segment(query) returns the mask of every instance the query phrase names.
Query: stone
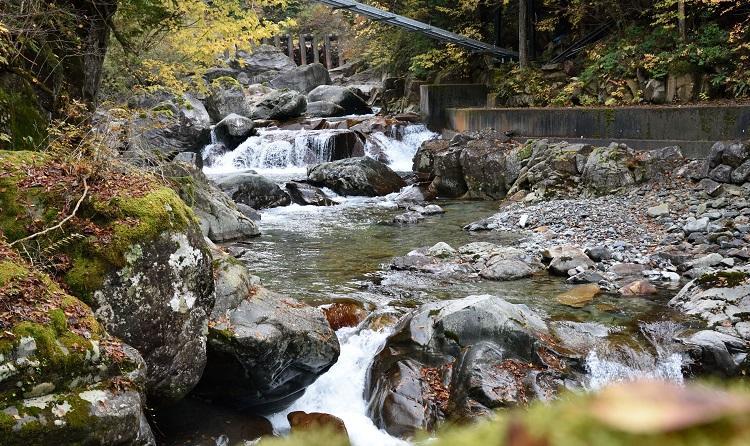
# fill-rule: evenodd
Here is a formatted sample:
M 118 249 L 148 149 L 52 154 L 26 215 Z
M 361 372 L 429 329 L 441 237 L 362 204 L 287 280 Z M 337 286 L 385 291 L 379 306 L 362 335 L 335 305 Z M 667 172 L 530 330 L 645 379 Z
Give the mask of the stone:
M 164 168 L 164 173 L 175 179 L 175 189 L 182 200 L 192 208 L 198 218 L 202 234 L 213 242 L 220 243 L 260 236 L 260 231 L 253 218 L 248 217 L 230 197 L 208 180 L 201 170 L 188 166 L 173 166 Z
M 308 180 L 312 185 L 327 187 L 342 195 L 369 196 L 382 196 L 401 191 L 400 190 L 407 185 L 401 177 L 384 164 L 368 157 L 346 159 L 322 164 L 308 168 Z
M 464 181 L 466 183 L 467 191 L 463 198 L 478 199 L 500 199 L 504 198 L 517 179 L 521 168 L 518 156 L 521 147 L 515 144 L 509 143 L 509 137 L 499 133 L 492 133 L 467 142 L 460 154 L 459 161 Z
M 323 118 L 345 116 L 346 112 L 343 107 L 327 101 L 317 101 L 313 102 L 308 102 L 306 114 L 311 117 L 316 117 Z
M 331 85 L 331 79 L 327 69 L 321 63 L 314 63 L 306 65 L 300 66 L 287 71 L 283 72 L 270 81 L 270 85 L 276 89 L 283 89 L 294 90 L 306 94 L 310 92 L 320 85 Z
M 721 163 L 732 168 L 737 168 L 750 159 L 750 146 L 740 142 L 734 142 L 727 145 L 723 151 L 721 157 Z
M 565 305 L 577 308 L 581 308 L 593 300 L 597 295 L 601 293 L 601 288 L 596 284 L 587 284 L 583 285 L 577 286 L 568 291 L 557 296 L 557 301 Z
M 614 143 L 607 148 L 596 148 L 592 151 L 587 160 L 586 165 L 582 173 L 582 180 L 584 185 L 591 190 L 599 194 L 605 194 L 614 192 L 615 190 L 635 184 L 635 178 L 629 167 L 636 164 L 634 151 L 630 148 L 624 145 Z
M 528 263 L 522 260 L 509 259 L 505 260 L 497 261 L 488 266 L 480 272 L 480 276 L 485 279 L 499 281 L 506 281 L 517 280 L 523 278 L 531 277 L 535 271 Z
M 305 112 L 307 108 L 307 100 L 305 96 L 295 91 L 274 91 L 262 97 L 254 106 L 249 116 L 255 120 L 277 120 L 282 121 L 302 116 Z
M 668 204 L 664 203 L 656 206 L 650 207 L 647 210 L 647 215 L 652 218 L 657 218 L 666 215 L 670 214 L 670 209 Z
M 602 274 L 593 270 L 586 270 L 568 278 L 566 282 L 574 284 L 595 283 L 599 283 L 608 280 Z
M 424 215 L 418 212 L 414 211 L 410 211 L 405 213 L 395 216 L 392 221 L 396 224 L 405 225 L 411 225 L 416 224 L 424 220 Z
M 723 256 L 717 253 L 712 253 L 692 261 L 688 262 L 686 265 L 687 268 L 693 268 L 702 269 L 715 266 L 720 264 L 724 260 Z
M 269 179 L 258 174 L 245 172 L 237 172 L 239 173 L 225 174 L 213 176 L 210 178 L 218 187 L 232 198 L 235 202 L 244 204 L 254 209 L 262 209 L 283 206 L 287 206 L 292 203 L 290 196 L 285 192 L 275 183 Z
M 368 414 L 376 425 L 392 435 L 406 437 L 420 430 L 433 430 L 444 419 L 470 419 L 469 406 L 481 413 L 487 413 L 494 408 L 515 406 L 524 402 L 518 395 L 525 394 L 530 399 L 548 391 L 554 395 L 558 384 L 545 385 L 537 373 L 545 374 L 549 369 L 534 352 L 544 344 L 540 338 L 549 331 L 542 318 L 524 305 L 514 305 L 494 296 L 471 296 L 463 299 L 436 302 L 423 305 L 402 318 L 383 348 L 373 360 L 364 396 L 368 402 Z
M 238 282 L 241 288 L 237 292 L 228 294 L 237 298 L 233 301 L 217 301 L 217 306 L 212 314 L 208 337 L 208 352 L 209 360 L 200 382 L 193 395 L 236 408 L 261 413 L 275 413 L 287 407 L 304 393 L 305 389 L 330 368 L 338 359 L 340 348 L 337 338 L 320 309 L 314 308 L 291 298 L 271 292 L 261 287 L 248 287 L 247 280 Z M 217 282 L 226 280 L 220 269 Z
M 708 196 L 715 197 L 721 194 L 724 190 L 723 185 L 709 178 L 706 178 L 702 180 L 701 179 L 700 184 Z
M 172 161 L 174 163 L 180 163 L 192 167 L 199 169 L 203 169 L 203 161 L 201 157 L 197 153 L 193 152 L 179 152 Z
M 594 266 L 594 262 L 579 249 L 575 248 L 571 248 L 558 255 L 553 257 L 549 265 L 548 269 L 551 274 L 568 277 L 568 271 L 581 268 L 583 270 L 588 269 Z
M 328 322 L 332 329 L 336 331 L 342 328 L 352 327 L 356 327 L 368 317 L 367 312 L 360 303 L 354 302 L 336 302 L 323 308 L 323 311 Z
M 308 93 L 308 100 L 311 102 L 323 101 L 332 103 L 344 109 L 346 114 L 368 114 L 373 111 L 362 98 L 355 93 L 355 91 L 347 87 L 327 85 L 320 85 Z
M 708 217 L 704 217 L 697 219 L 691 217 L 688 221 L 683 227 L 684 232 L 687 234 L 696 233 L 704 233 L 708 230 L 709 219 Z
M 662 104 L 666 103 L 667 99 L 667 93 L 666 84 L 664 81 L 656 79 L 649 79 L 646 84 L 644 91 L 644 100 L 656 104 Z
M 427 254 L 433 257 L 444 258 L 448 258 L 456 256 L 458 253 L 457 251 L 445 242 L 439 242 L 428 250 Z
M 732 183 L 737 184 L 742 184 L 746 182 L 750 181 L 750 160 L 746 161 L 734 170 L 731 175 L 731 179 Z
M 702 330 L 682 340 L 687 346 L 696 346 L 699 350 L 696 356 L 701 368 L 706 372 L 718 373 L 727 377 L 736 376 L 747 358 L 747 342 L 740 338 L 711 330 Z
M 253 102 L 241 85 L 237 82 L 226 81 L 222 78 L 212 83 L 209 87 L 209 94 L 206 100 L 206 109 L 211 118 L 214 122 L 219 122 L 226 117 L 233 114 L 250 118 L 252 117 L 253 109 Z M 258 95 L 267 94 L 273 91 L 268 87 L 259 87 Z
M 732 167 L 723 164 L 716 167 L 709 172 L 709 178 L 717 182 L 722 183 L 730 183 L 731 179 Z
M 654 294 L 657 292 L 657 288 L 648 281 L 646 280 L 639 280 L 630 283 L 624 286 L 617 291 L 624 296 L 642 296 Z
M 248 75 L 253 83 L 269 82 L 280 73 L 296 69 L 297 65 L 294 61 L 287 56 L 284 51 L 272 45 L 262 44 L 253 48 L 251 52 L 241 51 L 237 51 L 236 56 L 229 61 L 229 66 Z
M 214 126 L 214 130 L 217 140 L 224 144 L 228 151 L 234 150 L 243 142 L 255 134 L 253 120 L 233 113 L 227 116 Z
M 599 262 L 607 260 L 611 260 L 612 256 L 611 251 L 607 247 L 603 246 L 594 246 L 596 247 L 587 248 L 584 253 L 595 262 Z
M 320 189 L 307 183 L 295 182 L 288 182 L 285 187 L 293 203 L 305 206 L 311 205 L 314 206 L 331 206 L 339 204 L 332 200 Z
M 310 431 L 317 432 L 324 431 L 333 434 L 338 434 L 345 438 L 349 436 L 344 422 L 339 418 L 329 414 L 321 413 L 307 413 L 300 411 L 288 413 L 287 418 L 290 424 L 292 434 L 297 434 Z

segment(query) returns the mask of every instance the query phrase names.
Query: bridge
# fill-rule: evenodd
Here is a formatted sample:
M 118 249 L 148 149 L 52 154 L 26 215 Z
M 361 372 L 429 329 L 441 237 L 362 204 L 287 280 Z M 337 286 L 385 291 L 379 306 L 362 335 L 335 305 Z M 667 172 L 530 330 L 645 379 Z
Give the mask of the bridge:
M 374 20 L 405 29 L 409 31 L 420 33 L 434 39 L 454 44 L 468 49 L 474 52 L 488 54 L 500 59 L 518 59 L 518 52 L 502 48 L 473 39 L 432 26 L 425 23 L 352 0 L 312 0 L 338 9 L 347 10 Z

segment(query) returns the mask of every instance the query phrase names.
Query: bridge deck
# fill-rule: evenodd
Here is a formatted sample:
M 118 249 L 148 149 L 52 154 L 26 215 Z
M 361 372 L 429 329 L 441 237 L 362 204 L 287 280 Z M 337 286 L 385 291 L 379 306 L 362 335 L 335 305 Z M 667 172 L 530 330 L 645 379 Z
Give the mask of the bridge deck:
M 490 54 L 498 58 L 503 58 L 518 59 L 518 53 L 511 50 L 502 48 L 460 35 L 402 16 L 351 0 L 313 0 L 319 3 L 325 4 L 337 9 L 345 9 L 372 19 L 378 21 L 419 33 L 435 39 L 455 44 L 469 49 L 473 51 Z

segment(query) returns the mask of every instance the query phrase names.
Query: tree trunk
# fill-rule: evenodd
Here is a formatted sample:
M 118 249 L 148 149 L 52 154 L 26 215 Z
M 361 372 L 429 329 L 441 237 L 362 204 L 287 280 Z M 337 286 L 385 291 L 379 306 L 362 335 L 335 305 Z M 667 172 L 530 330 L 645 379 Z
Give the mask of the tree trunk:
M 519 61 L 521 69 L 529 66 L 529 56 L 528 25 L 528 0 L 519 0 L 519 18 L 518 22 L 519 42 Z
M 686 24 L 685 0 L 678 0 L 678 26 L 680 38 L 683 41 L 685 41 L 687 37 Z

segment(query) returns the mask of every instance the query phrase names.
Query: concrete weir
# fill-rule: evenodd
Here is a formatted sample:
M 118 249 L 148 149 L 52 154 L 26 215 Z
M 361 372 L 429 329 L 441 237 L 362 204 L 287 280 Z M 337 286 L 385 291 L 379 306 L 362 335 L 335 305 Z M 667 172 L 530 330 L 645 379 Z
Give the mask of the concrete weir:
M 476 131 L 488 128 L 512 133 L 516 139 L 543 138 L 590 143 L 597 145 L 605 145 L 615 141 L 625 143 L 637 150 L 649 150 L 674 145 L 679 145 L 688 158 L 704 158 L 717 140 L 750 139 L 750 105 L 662 106 L 541 108 L 486 108 L 486 96 L 482 96 L 484 86 L 454 85 L 424 85 L 421 90 L 424 119 L 435 129 L 458 131 Z

